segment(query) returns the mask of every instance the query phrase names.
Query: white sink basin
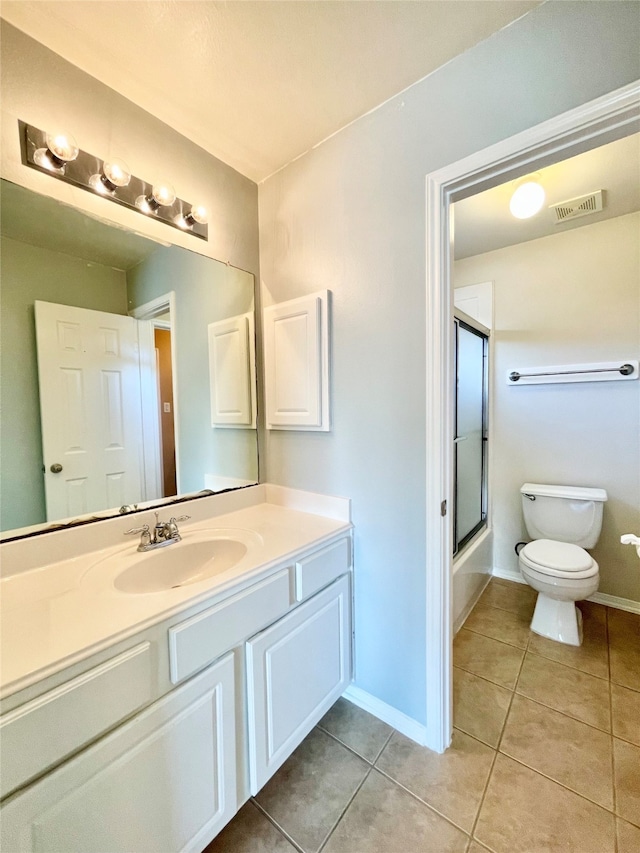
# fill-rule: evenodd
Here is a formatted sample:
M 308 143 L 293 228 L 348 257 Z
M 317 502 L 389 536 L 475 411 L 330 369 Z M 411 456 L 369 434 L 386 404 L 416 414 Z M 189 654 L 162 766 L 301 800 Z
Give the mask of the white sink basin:
M 173 543 L 158 549 L 145 552 L 138 552 L 122 561 L 128 564 L 114 577 L 114 586 L 122 592 L 136 594 L 150 593 L 164 591 L 199 582 L 228 570 L 238 563 L 247 552 L 247 545 L 234 539 L 223 538 L 195 539 Z
M 90 585 L 96 590 L 111 588 L 117 592 L 128 594 L 143 594 L 167 592 L 202 583 L 231 570 L 242 561 L 246 554 L 264 545 L 263 539 L 256 531 L 240 528 L 201 528 L 184 532 L 182 540 L 174 543 L 144 552 L 139 552 L 134 544 L 106 552 L 87 569 L 82 578 L 82 583 Z

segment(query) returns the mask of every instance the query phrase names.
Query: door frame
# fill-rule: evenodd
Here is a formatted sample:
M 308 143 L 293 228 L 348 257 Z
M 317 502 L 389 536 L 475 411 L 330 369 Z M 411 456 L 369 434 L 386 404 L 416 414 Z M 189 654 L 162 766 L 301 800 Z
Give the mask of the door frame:
M 443 752 L 451 743 L 453 714 L 452 710 L 452 513 L 441 514 L 444 501 L 451 507 L 453 454 L 452 411 L 453 346 L 452 342 L 453 292 L 451 281 L 453 226 L 451 204 L 510 180 L 514 180 L 543 167 L 640 131 L 640 80 L 535 126 L 426 176 L 426 597 L 426 721 L 425 744 L 434 751 Z
M 163 472 L 162 467 L 161 432 L 159 418 L 159 401 L 153 328 L 171 329 L 171 348 L 175 457 L 177 494 L 181 493 L 180 478 L 178 397 L 177 360 L 175 327 L 176 323 L 176 291 L 170 291 L 129 311 L 129 314 L 137 320 L 150 322 L 150 332 L 148 336 L 139 335 L 141 371 L 146 373 L 142 378 L 143 397 L 142 410 L 145 441 L 144 456 L 144 468 L 148 489 L 147 494 L 149 500 L 162 493 Z M 155 319 L 169 311 L 171 324 Z M 145 396 L 144 389 L 148 392 Z

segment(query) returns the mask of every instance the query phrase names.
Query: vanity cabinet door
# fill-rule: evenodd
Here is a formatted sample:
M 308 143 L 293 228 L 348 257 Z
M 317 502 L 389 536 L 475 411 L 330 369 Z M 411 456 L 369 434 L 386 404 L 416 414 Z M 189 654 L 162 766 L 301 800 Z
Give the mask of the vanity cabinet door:
M 232 653 L 72 760 L 5 803 L 1 815 L 0 849 L 8 851 L 64 851 L 68 853 L 152 853 L 200 852 L 235 813 L 237 805 L 234 694 L 234 658 Z
M 255 795 L 311 730 L 347 687 L 351 678 L 350 575 L 345 575 L 271 626 L 247 642 L 247 677 L 250 781 L 251 793 Z

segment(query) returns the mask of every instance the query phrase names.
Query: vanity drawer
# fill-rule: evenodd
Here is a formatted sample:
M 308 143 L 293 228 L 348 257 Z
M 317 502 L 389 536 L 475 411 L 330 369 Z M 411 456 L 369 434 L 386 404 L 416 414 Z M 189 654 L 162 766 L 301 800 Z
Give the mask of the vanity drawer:
M 350 539 L 347 537 L 300 560 L 295 563 L 295 587 L 296 601 L 301 601 L 349 570 L 350 566 Z
M 290 605 L 290 590 L 289 569 L 285 568 L 263 581 L 250 587 L 212 607 L 169 629 L 170 681 L 175 684 L 199 670 L 268 624 L 286 613 Z
M 36 775 L 64 759 L 153 700 L 151 644 L 146 642 L 136 646 L 6 714 L 0 722 L 1 756 L 0 790 L 3 797 Z

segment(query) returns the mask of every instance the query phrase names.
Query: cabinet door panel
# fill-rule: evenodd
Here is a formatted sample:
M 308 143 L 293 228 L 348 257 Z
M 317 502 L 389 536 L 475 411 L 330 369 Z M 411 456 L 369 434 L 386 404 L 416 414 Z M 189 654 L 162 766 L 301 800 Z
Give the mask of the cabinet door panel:
M 9 801 L 2 811 L 2 849 L 9 851 L 64 851 L 68 853 L 166 853 L 172 851 L 200 851 L 236 812 L 234 683 L 232 654 L 159 702 L 73 760 Z
M 342 693 L 350 681 L 351 673 L 350 644 L 350 591 L 349 576 L 345 575 L 297 609 L 249 641 L 247 647 L 248 704 L 251 793 L 256 794 Z

